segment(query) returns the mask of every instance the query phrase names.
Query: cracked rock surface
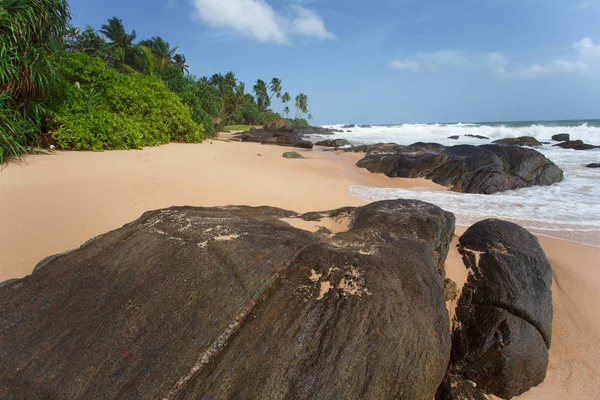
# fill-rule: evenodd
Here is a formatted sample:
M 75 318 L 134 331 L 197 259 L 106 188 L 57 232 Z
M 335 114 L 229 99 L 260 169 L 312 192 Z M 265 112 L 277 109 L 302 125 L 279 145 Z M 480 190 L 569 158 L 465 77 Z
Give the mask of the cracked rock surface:
M 56 398 L 61 399 L 248 399 L 432 399 L 445 375 L 451 352 L 448 314 L 445 307 L 443 265 L 454 228 L 454 216 L 433 205 L 417 201 L 401 200 L 374 203 L 366 206 L 302 215 L 271 207 L 172 208 L 148 212 L 134 222 L 87 242 L 81 248 L 43 260 L 31 276 L 0 285 L 0 396 L 4 399 Z M 294 227 L 283 220 L 318 223 L 322 219 L 348 219 L 347 229 L 310 231 Z
M 520 226 L 504 221 L 490 219 L 475 224 L 466 231 L 460 239 L 460 250 L 468 270 L 469 276 L 458 302 L 452 338 L 452 353 L 449 374 L 458 375 L 476 384 L 478 390 L 504 398 L 511 398 L 523 393 L 544 380 L 548 363 L 548 354 L 552 333 L 552 269 L 536 237 Z M 438 399 L 452 398 L 438 395 Z

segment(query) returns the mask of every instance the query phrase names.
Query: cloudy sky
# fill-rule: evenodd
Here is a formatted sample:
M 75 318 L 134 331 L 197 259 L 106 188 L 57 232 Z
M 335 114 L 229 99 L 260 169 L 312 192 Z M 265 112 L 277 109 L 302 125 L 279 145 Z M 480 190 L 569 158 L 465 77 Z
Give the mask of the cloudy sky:
M 318 124 L 348 123 L 375 124 L 414 122 L 449 122 L 600 118 L 600 0 L 214 0 L 71 0 L 76 25 L 91 25 L 98 29 L 110 16 L 122 18 L 128 31 L 136 29 L 139 39 L 160 35 L 186 55 L 193 74 L 200 76 L 231 70 L 250 86 L 258 77 L 267 80 L 275 76 L 282 79 L 284 89 L 292 94 L 302 91 L 308 96 L 310 109 Z

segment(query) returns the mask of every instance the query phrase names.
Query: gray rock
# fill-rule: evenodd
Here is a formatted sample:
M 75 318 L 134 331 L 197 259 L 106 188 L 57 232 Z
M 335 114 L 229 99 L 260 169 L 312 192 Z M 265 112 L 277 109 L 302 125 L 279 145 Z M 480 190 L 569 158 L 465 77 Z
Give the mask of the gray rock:
M 485 136 L 479 135 L 467 134 L 464 136 L 471 137 L 484 140 L 489 140 L 489 138 Z
M 566 133 L 560 133 L 562 134 L 557 134 L 552 136 L 552 140 L 562 142 L 566 142 L 570 141 L 570 135 Z
M 458 135 L 455 135 L 448 137 L 448 139 L 452 139 L 455 140 L 459 139 L 460 136 Z
M 574 141 L 569 141 L 561 143 L 556 144 L 553 146 L 558 147 L 560 147 L 565 149 L 582 150 L 589 150 L 597 148 L 600 148 L 600 146 L 590 145 L 592 144 L 587 144 L 580 140 L 576 140 Z
M 291 151 L 293 152 L 287 152 L 283 153 L 282 157 L 290 159 L 304 159 L 304 158 L 301 154 Z
M 81 248 L 47 261 L 46 265 L 28 277 L 0 286 L 0 386 L 6 399 L 56 398 L 61 399 L 183 399 L 212 398 L 311 399 L 317 398 L 372 399 L 432 399 L 445 374 L 450 355 L 449 322 L 443 295 L 443 278 L 440 272 L 454 228 L 454 217 L 435 206 L 418 201 L 398 200 L 305 215 L 270 207 L 173 208 L 145 213 L 140 219 L 97 238 Z M 323 218 L 347 218 L 350 228 L 337 234 L 313 233 L 293 227 L 280 218 L 318 219 Z
M 600 168 L 600 163 L 592 163 L 585 166 L 588 168 Z
M 543 144 L 533 137 L 529 136 L 521 136 L 523 137 L 511 138 L 506 138 L 494 141 L 493 143 L 502 144 L 512 145 L 525 146 L 540 146 Z
M 452 337 L 452 356 L 449 371 L 477 383 L 477 387 L 484 392 L 504 398 L 518 396 L 544 380 L 548 363 L 548 349 L 551 343 L 552 329 L 552 269 L 536 237 L 518 225 L 508 222 L 491 219 L 472 225 L 460 239 L 460 251 L 470 273 L 459 300 L 456 310 L 456 327 Z
M 461 145 L 446 147 L 433 143 L 416 143 L 410 146 L 402 146 L 395 144 L 382 144 L 355 147 L 347 151 L 364 151 L 368 154 L 357 163 L 358 167 L 365 168 L 374 173 L 382 173 L 390 177 L 425 178 L 458 192 L 489 194 L 525 187 L 540 185 L 550 185 L 562 180 L 563 172 L 552 162 L 540 153 L 532 149 L 494 144 L 481 146 Z
M 315 143 L 315 145 L 319 146 L 332 147 L 340 147 L 350 145 L 350 142 L 344 139 L 337 139 L 333 140 L 326 140 Z

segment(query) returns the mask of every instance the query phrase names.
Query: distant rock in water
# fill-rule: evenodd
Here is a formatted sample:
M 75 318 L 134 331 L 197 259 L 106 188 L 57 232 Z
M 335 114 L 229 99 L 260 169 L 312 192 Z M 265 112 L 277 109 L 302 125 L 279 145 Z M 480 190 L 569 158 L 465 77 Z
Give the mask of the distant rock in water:
M 345 129 L 354 128 L 357 126 L 354 124 L 347 124 L 349 125 L 344 125 L 340 128 Z
M 290 159 L 304 159 L 304 157 L 300 154 L 296 152 L 292 151 L 293 152 L 287 152 L 283 153 L 282 157 Z
M 333 147 L 340 147 L 350 145 L 350 142 L 344 139 L 337 139 L 333 140 L 330 140 L 320 141 L 316 143 L 314 144 L 318 146 Z
M 584 142 L 580 140 L 577 140 L 573 141 L 569 141 L 553 145 L 556 147 L 560 147 L 565 149 L 582 150 L 588 150 L 598 148 L 600 148 L 600 146 L 596 146 L 584 143 Z
M 0 355 L 0 387 L 5 398 L 16 399 L 286 399 L 392 399 L 431 400 L 443 379 L 451 356 L 449 322 L 443 294 L 443 266 L 454 229 L 454 216 L 433 205 L 414 200 L 397 200 L 304 215 L 271 207 L 172 208 L 145 213 L 140 219 L 92 240 L 76 250 L 45 260 L 31 276 L 0 286 Z M 338 225 L 337 233 L 321 234 L 293 227 L 312 223 Z
M 460 238 L 460 250 L 469 272 L 468 279 L 459 298 L 453 323 L 452 352 L 449 374 L 452 380 L 456 375 L 476 383 L 477 390 L 507 399 L 520 395 L 544 380 L 548 363 L 548 354 L 552 333 L 552 269 L 536 237 L 518 225 L 508 222 L 491 219 L 472 225 Z M 441 387 L 448 387 L 447 383 Z
M 535 150 L 520 147 L 495 144 L 478 146 L 462 145 L 447 147 L 434 143 L 418 143 L 408 146 L 403 146 L 391 143 L 355 147 L 344 151 L 367 152 L 366 156 L 357 163 L 358 167 L 365 168 L 374 173 L 381 173 L 391 177 L 416 178 L 426 178 L 457 192 L 489 194 L 526 187 L 541 185 L 549 185 L 559 182 L 563 179 L 563 172 L 551 161 Z
M 489 138 L 485 136 L 479 135 L 467 134 L 463 136 L 471 137 L 484 140 L 489 140 Z
M 600 163 L 592 163 L 585 166 L 588 168 L 600 168 Z
M 360 128 L 370 128 L 373 126 L 369 125 L 359 125 Z
M 452 139 L 455 140 L 459 139 L 460 136 L 458 135 L 455 135 L 448 137 L 448 139 Z
M 511 145 L 528 146 L 540 146 L 543 144 L 533 137 L 529 136 L 521 136 L 523 137 L 511 138 L 507 138 L 496 140 L 492 143 L 503 144 Z
M 565 133 L 560 133 L 562 134 L 557 134 L 552 136 L 552 140 L 562 142 L 566 142 L 570 141 L 570 135 Z

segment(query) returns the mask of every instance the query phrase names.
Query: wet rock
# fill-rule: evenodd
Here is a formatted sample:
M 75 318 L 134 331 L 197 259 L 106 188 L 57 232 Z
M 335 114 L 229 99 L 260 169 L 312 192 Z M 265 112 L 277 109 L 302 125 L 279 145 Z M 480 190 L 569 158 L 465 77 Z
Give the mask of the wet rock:
M 460 251 L 470 273 L 457 305 L 452 344 L 450 371 L 476 383 L 478 388 L 488 394 L 493 394 L 502 398 L 510 398 L 521 394 L 544 381 L 548 362 L 548 354 L 552 333 L 552 269 L 536 237 L 518 225 L 508 222 L 490 219 L 478 223 L 469 228 L 460 239 Z
M 455 140 L 459 139 L 460 136 L 458 135 L 455 135 L 448 137 L 448 139 L 452 139 Z
M 480 135 L 467 134 L 463 136 L 471 137 L 484 140 L 489 140 L 489 137 L 484 136 Z
M 304 157 L 300 154 L 296 152 L 287 152 L 283 153 L 282 157 L 290 159 L 304 159 Z
M 521 136 L 523 137 L 511 138 L 506 138 L 494 141 L 493 143 L 502 144 L 512 145 L 525 146 L 540 146 L 542 145 L 538 140 L 533 137 L 529 136 Z
M 600 148 L 600 146 L 596 146 L 584 143 L 584 142 L 580 140 L 577 140 L 573 141 L 569 141 L 553 145 L 556 147 L 560 147 L 565 149 L 582 150 L 588 150 L 598 148 Z
M 365 168 L 374 173 L 382 173 L 390 177 L 417 178 L 425 178 L 458 192 L 488 194 L 525 187 L 540 185 L 549 185 L 561 181 L 563 177 L 562 170 L 540 153 L 532 149 L 522 148 L 517 146 L 489 145 L 478 146 L 462 145 L 447 147 L 438 144 L 416 143 L 410 146 L 402 146 L 395 144 L 382 144 L 355 147 L 347 151 L 366 151 L 366 156 L 357 163 L 358 167 Z
M 369 125 L 359 125 L 360 128 L 370 128 L 373 126 Z
M 592 163 L 585 166 L 588 168 L 600 168 L 600 163 Z
M 295 147 L 299 148 L 310 149 L 314 146 L 312 142 L 305 140 L 301 139 L 297 136 L 289 135 L 280 135 L 282 136 L 277 136 L 267 139 L 262 142 L 263 145 L 275 145 Z
M 173 208 L 145 213 L 140 219 L 90 241 L 78 249 L 48 260 L 30 276 L 0 286 L 0 383 L 5 399 L 57 398 L 66 399 L 162 398 L 167 399 L 227 398 L 302 399 L 324 398 L 367 399 L 432 399 L 445 374 L 450 355 L 449 322 L 443 295 L 443 278 L 440 272 L 454 228 L 454 217 L 435 206 L 418 201 L 398 200 L 305 215 L 270 207 Z M 306 219 L 318 222 L 320 218 L 348 222 L 349 228 L 338 233 L 311 233 L 286 223 Z
M 562 134 L 557 134 L 552 136 L 552 140 L 562 142 L 566 142 L 570 141 L 570 134 L 564 133 L 560 133 Z
M 348 125 L 344 125 L 340 128 L 345 129 L 354 128 L 357 126 L 354 124 L 346 124 Z
M 340 147 L 350 145 L 350 142 L 344 139 L 337 139 L 333 140 L 326 140 L 315 143 L 315 145 L 319 146 L 332 147 Z

